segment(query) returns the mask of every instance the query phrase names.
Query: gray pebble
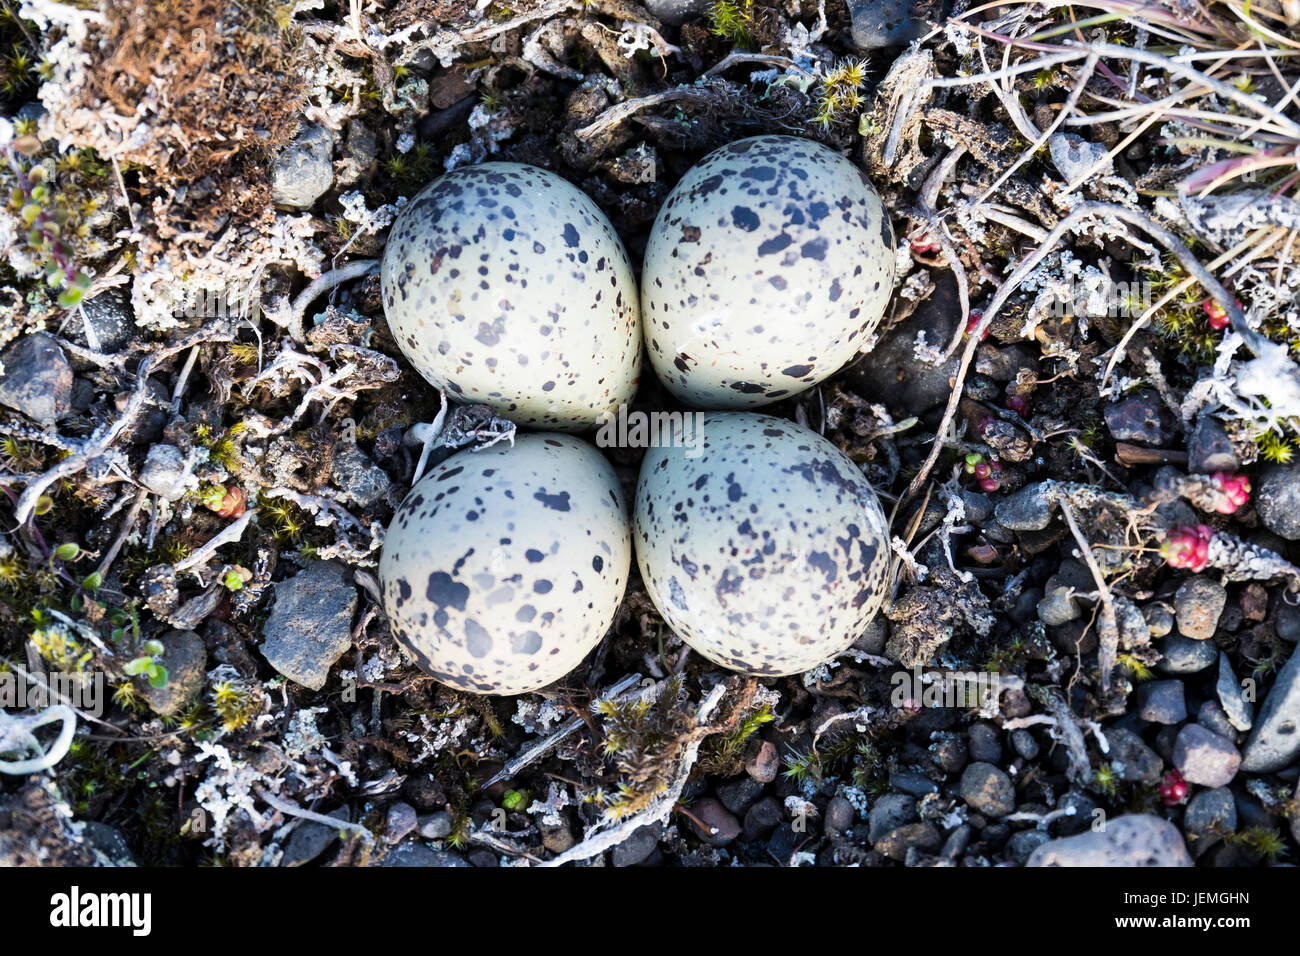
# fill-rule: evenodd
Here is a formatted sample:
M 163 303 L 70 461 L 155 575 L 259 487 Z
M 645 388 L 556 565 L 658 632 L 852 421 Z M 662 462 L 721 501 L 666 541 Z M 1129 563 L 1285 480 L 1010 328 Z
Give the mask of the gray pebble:
M 206 668 L 206 647 L 199 635 L 189 630 L 173 630 L 158 638 L 164 649 L 159 662 L 167 669 L 167 683 L 161 688 L 153 688 L 143 676 L 136 679 L 140 694 L 156 714 L 166 717 L 174 715 L 199 694 L 203 685 Z
M 1180 832 L 1174 824 L 1154 815 L 1126 815 L 1109 821 L 1104 830 L 1089 830 L 1074 836 L 1049 841 L 1033 852 L 1026 865 L 1032 867 L 1052 866 L 1067 867 L 1190 867 L 1193 862 Z
M 634 866 L 642 862 L 652 854 L 657 847 L 663 829 L 661 824 L 652 824 L 635 829 L 627 839 L 613 848 L 611 855 L 612 865 L 616 867 Z
M 986 762 L 973 762 L 963 773 L 960 786 L 961 796 L 973 809 L 990 817 L 1000 817 L 1011 813 L 1015 806 L 1015 789 L 1009 776 L 998 767 Z
M 277 671 L 294 682 L 313 690 L 320 690 L 326 683 L 330 668 L 352 644 L 351 626 L 358 599 L 351 572 L 345 565 L 334 561 L 317 561 L 293 577 L 276 584 L 274 604 L 263 629 L 262 654 Z
M 276 205 L 299 209 L 309 209 L 333 184 L 333 170 L 332 157 L 334 145 L 333 135 L 327 128 L 313 124 L 301 129 L 293 141 L 274 157 L 271 165 L 272 199 Z
M 1163 674 L 1179 675 L 1197 673 L 1210 667 L 1216 662 L 1218 650 L 1213 641 L 1191 639 L 1174 633 L 1156 645 L 1162 656 L 1160 661 L 1156 663 L 1156 670 Z
M 1002 747 L 999 730 L 987 722 L 978 722 L 971 725 L 967 732 L 969 753 L 972 760 L 996 764 L 1002 759 Z
M 19 412 L 42 425 L 52 425 L 72 410 L 73 371 L 62 349 L 52 336 L 42 331 L 23 336 L 0 356 L 3 370 L 0 374 L 0 404 Z
M 1038 602 L 1037 609 L 1038 618 L 1047 626 L 1061 626 L 1080 617 L 1081 611 L 1078 603 L 1074 597 L 1071 589 L 1059 587 L 1048 592 L 1043 599 Z
M 1280 770 L 1292 762 L 1300 753 L 1300 653 L 1293 653 L 1277 677 L 1263 702 L 1256 719 L 1254 729 L 1245 748 L 1242 770 L 1259 773 Z
M 1235 777 L 1241 762 L 1241 756 L 1232 741 L 1212 732 L 1198 724 L 1188 724 L 1179 731 L 1174 748 L 1174 762 L 1187 782 L 1207 787 L 1224 787 Z
M 1272 465 L 1264 468 L 1255 490 L 1255 506 L 1260 519 L 1268 529 L 1290 541 L 1300 539 L 1300 463 L 1288 465 Z
M 1227 431 L 1217 419 L 1204 415 L 1199 417 L 1188 438 L 1188 472 L 1195 474 L 1212 474 L 1218 472 L 1235 473 L 1241 465 Z
M 1150 682 L 1140 685 L 1132 696 L 1133 710 L 1142 719 L 1149 722 L 1170 725 L 1178 724 L 1187 718 L 1184 687 L 1181 681 L 1171 679 Z
M 1189 802 L 1184 817 L 1184 829 L 1188 836 L 1194 838 L 1201 838 L 1215 829 L 1232 832 L 1236 830 L 1238 817 L 1235 800 L 1231 791 L 1225 787 L 1199 791 Z
M 1218 678 L 1216 684 L 1216 693 L 1229 723 L 1238 731 L 1244 732 L 1250 730 L 1253 724 L 1254 708 L 1253 703 L 1248 699 L 1244 688 L 1235 675 L 1230 661 L 1225 653 L 1220 652 Z
M 1123 780 L 1153 786 L 1159 783 L 1163 768 L 1163 761 L 1137 734 L 1124 727 L 1107 727 L 1104 732 L 1110 747 L 1107 758 Z
M 873 844 L 898 827 L 918 819 L 916 799 L 905 794 L 883 794 L 870 809 L 869 818 L 868 838 Z
M 1175 612 L 1179 633 L 1185 637 L 1197 640 L 1207 640 L 1213 637 L 1227 602 L 1227 592 L 1223 586 L 1209 577 L 1202 575 L 1194 575 L 1182 583 L 1175 595 Z

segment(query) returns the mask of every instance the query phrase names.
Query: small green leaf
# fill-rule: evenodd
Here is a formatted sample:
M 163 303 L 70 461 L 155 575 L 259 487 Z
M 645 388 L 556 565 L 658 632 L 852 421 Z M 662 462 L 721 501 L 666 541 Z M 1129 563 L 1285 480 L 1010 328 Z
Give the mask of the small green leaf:
M 42 516 L 51 511 L 54 505 L 53 498 L 43 495 L 38 497 L 34 510 L 35 515 Z
M 168 681 L 168 673 L 166 668 L 161 665 L 154 665 L 150 670 L 150 675 L 148 681 L 151 687 L 156 689 L 164 687 Z
M 143 643 L 143 652 L 151 657 L 159 655 L 163 653 L 164 649 L 163 645 L 157 640 L 149 640 Z
M 124 668 L 124 672 L 129 676 L 136 676 L 144 673 L 153 666 L 153 662 L 147 657 L 140 657 L 132 660 L 127 663 Z
M 98 572 L 94 572 L 83 579 L 82 583 L 82 587 L 89 591 L 95 591 L 103 584 L 103 576 Z
M 55 551 L 55 555 L 59 560 L 66 561 L 70 561 L 75 560 L 80 553 L 80 546 L 74 542 L 68 542 L 59 546 Z

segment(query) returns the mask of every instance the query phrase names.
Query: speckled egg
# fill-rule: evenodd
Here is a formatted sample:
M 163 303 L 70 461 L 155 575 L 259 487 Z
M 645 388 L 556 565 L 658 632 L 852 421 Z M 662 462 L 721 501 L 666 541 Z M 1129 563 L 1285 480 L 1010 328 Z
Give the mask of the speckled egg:
M 704 415 L 702 453 L 692 459 L 686 447 L 651 449 L 644 458 L 636 493 L 633 532 L 641 574 L 652 600 L 670 626 L 692 648 L 716 664 L 745 673 L 776 676 L 801 673 L 842 653 L 862 634 L 882 602 L 888 586 L 888 526 L 875 493 L 856 465 L 827 439 L 788 420 L 753 413 L 723 412 Z
M 851 360 L 868 340 L 883 315 L 891 293 L 894 271 L 894 233 L 879 197 L 858 167 L 831 149 L 812 141 L 786 136 L 760 136 L 724 145 L 688 171 L 674 188 L 657 216 L 647 245 L 641 283 L 642 318 L 649 355 L 659 379 L 682 401 L 703 408 L 752 408 L 810 389 Z
M 442 462 L 416 484 L 399 507 L 388 530 L 379 569 L 383 603 L 394 637 L 425 671 L 443 683 L 465 691 L 499 695 L 532 692 L 565 676 L 604 638 L 625 589 L 631 560 L 630 532 L 624 496 L 611 466 L 593 447 L 571 436 L 532 434 L 517 437 L 515 443 L 459 452 Z
M 559 176 L 540 168 L 514 163 L 493 162 L 454 170 L 436 180 L 407 205 L 393 225 L 382 262 L 382 294 L 387 321 L 403 353 L 422 376 L 460 401 L 485 403 L 520 425 L 581 431 L 634 395 L 640 367 L 639 296 L 627 255 L 611 224 L 592 200 Z

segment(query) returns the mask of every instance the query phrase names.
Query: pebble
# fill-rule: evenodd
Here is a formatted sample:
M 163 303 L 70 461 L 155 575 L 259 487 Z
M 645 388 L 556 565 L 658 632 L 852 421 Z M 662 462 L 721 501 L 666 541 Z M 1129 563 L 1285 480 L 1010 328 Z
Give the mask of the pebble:
M 419 823 L 419 830 L 420 836 L 426 839 L 436 840 L 445 838 L 451 833 L 454 821 L 450 813 L 445 811 L 439 811 L 420 818 Z
M 1201 707 L 1197 715 L 1197 722 L 1211 731 L 1232 740 L 1236 732 L 1223 709 L 1217 701 L 1206 701 Z
M 1187 718 L 1184 687 L 1181 681 L 1171 679 L 1145 683 L 1139 686 L 1132 696 L 1135 713 L 1142 719 L 1149 722 L 1169 725 L 1178 724 Z
M 717 787 L 717 794 L 722 803 L 731 813 L 742 816 L 761 794 L 764 785 L 746 775 L 727 782 Z
M 189 471 L 185 455 L 174 445 L 160 443 L 150 447 L 139 476 L 140 483 L 149 491 L 171 502 L 178 501 L 198 485 L 198 479 Z
M 539 828 L 544 848 L 554 854 L 558 855 L 563 853 L 575 845 L 576 840 L 572 831 L 567 824 L 552 825 L 540 824 Z
M 465 858 L 451 851 L 433 849 L 419 842 L 411 841 L 398 846 L 385 855 L 376 865 L 380 867 L 467 868 L 471 865 Z
M 1051 839 L 1050 835 L 1045 831 L 1034 829 L 1020 831 L 1012 835 L 1006 845 L 1006 854 L 1017 864 L 1024 865 L 1036 850 Z
M 1225 653 L 1220 652 L 1218 678 L 1216 684 L 1216 693 L 1229 723 L 1238 731 L 1249 731 L 1253 723 L 1254 710 L 1253 703 L 1248 700 L 1243 687 L 1236 677 L 1229 659 Z
M 926 853 L 936 853 L 942 845 L 942 839 L 936 827 L 929 822 L 916 822 L 899 826 L 874 842 L 874 848 L 895 861 L 904 862 L 907 858 L 909 850 L 913 848 Z
M 86 846 L 104 856 L 113 867 L 132 867 L 137 865 L 125 835 L 118 828 L 96 821 L 85 821 L 81 837 Z
M 969 765 L 962 774 L 960 786 L 961 795 L 968 805 L 979 812 L 991 817 L 1000 817 L 1011 813 L 1015 806 L 1015 790 L 1009 775 L 991 763 L 977 761 Z
M 829 832 L 841 833 L 853 825 L 856 819 L 856 811 L 851 802 L 842 796 L 835 796 L 829 803 L 825 812 L 824 823 L 825 830 Z
M 734 815 L 726 809 L 721 802 L 712 798 L 703 798 L 694 802 L 689 809 L 691 815 L 688 819 L 691 829 L 704 841 L 715 847 L 724 847 L 733 841 L 740 835 L 741 825 Z
M 1104 732 L 1110 747 L 1107 758 L 1123 780 L 1153 786 L 1160 782 L 1164 763 L 1156 752 L 1146 745 L 1139 735 L 1124 727 L 1107 727 Z
M 1002 747 L 999 731 L 989 723 L 983 722 L 978 722 L 971 725 L 967 733 L 970 758 L 974 761 L 995 764 L 1001 761 L 1002 755 Z
M 136 331 L 133 311 L 129 293 L 124 285 L 107 289 L 82 303 L 79 308 L 70 313 L 70 320 L 65 331 L 70 340 L 98 352 L 109 354 L 117 353 L 129 345 Z
M 290 836 L 280 862 L 281 867 L 297 867 L 313 861 L 338 839 L 339 829 L 313 821 L 301 821 Z M 349 822 L 349 814 L 346 807 L 340 807 L 325 815 L 344 823 Z
M 746 760 L 745 768 L 747 773 L 756 781 L 763 784 L 770 783 L 775 780 L 779 770 L 779 754 L 775 745 L 769 741 L 763 741 L 752 756 Z
M 1043 483 L 1035 483 L 1026 486 L 1000 501 L 995 508 L 996 520 L 1004 527 L 1012 531 L 1039 531 L 1047 528 L 1052 518 L 1052 507 L 1046 495 L 1047 485 Z
M 1037 609 L 1038 618 L 1047 626 L 1060 626 L 1079 618 L 1081 613 L 1079 605 L 1071 589 L 1059 587 L 1049 591 L 1043 599 L 1038 602 Z
M 966 741 L 958 737 L 943 737 L 935 741 L 931 748 L 935 763 L 947 773 L 956 773 L 962 771 L 969 759 L 969 753 Z
M 889 778 L 889 784 L 891 788 L 914 797 L 919 798 L 931 793 L 937 793 L 939 789 L 938 785 L 922 773 L 901 770 L 891 772 Z
M 918 820 L 917 804 L 914 798 L 905 794 L 892 793 L 882 795 L 870 809 L 868 820 L 868 839 L 873 845 L 888 833 L 905 824 Z
M 1256 720 L 1254 729 L 1245 747 L 1242 769 L 1249 772 L 1269 772 L 1283 769 L 1300 754 L 1300 653 L 1293 653 L 1279 674 L 1263 702 Z
M 274 157 L 271 164 L 272 198 L 276 205 L 299 209 L 308 209 L 333 185 L 333 170 L 332 157 L 334 145 L 333 135 L 324 127 L 312 124 L 301 129 L 293 141 Z
M 1255 490 L 1254 501 L 1259 518 L 1268 529 L 1290 541 L 1300 540 L 1300 463 L 1289 465 L 1273 465 L 1263 469 Z
M 1278 600 L 1274 625 L 1275 632 L 1281 638 L 1291 643 L 1296 643 L 1300 638 L 1300 605 L 1291 604 L 1284 593 Z
M 1026 865 L 1032 867 L 1188 867 L 1194 865 L 1181 833 L 1175 825 L 1157 815 L 1134 814 L 1122 816 L 1108 822 L 1103 830 L 1091 830 L 1074 836 L 1050 840 L 1031 854 Z
M 661 824 L 650 824 L 634 830 L 627 839 L 613 848 L 611 855 L 611 862 L 614 867 L 625 867 L 634 866 L 644 861 L 656 850 L 663 829 Z
M 754 803 L 745 814 L 742 827 L 742 841 L 749 842 L 764 840 L 770 836 L 774 828 L 780 823 L 782 816 L 780 803 L 773 797 L 764 797 Z
M 345 499 L 363 508 L 369 508 L 383 500 L 387 496 L 392 484 L 388 474 L 363 451 L 350 443 L 336 449 L 332 465 L 332 480 L 341 491 Z
M 1240 461 L 1224 426 L 1216 419 L 1202 415 L 1197 421 L 1188 438 L 1188 472 L 1195 474 L 1212 474 L 1218 472 L 1236 473 L 1240 466 Z
M 3 371 L 0 375 L 0 404 L 19 412 L 42 425 L 52 425 L 72 410 L 73 371 L 62 349 L 51 335 L 43 332 L 36 332 L 22 337 L 0 356 Z
M 1163 674 L 1179 675 L 1196 673 L 1211 667 L 1216 661 L 1218 650 L 1212 641 L 1195 640 L 1174 633 L 1156 645 L 1163 658 L 1156 664 L 1156 670 Z
M 1183 820 L 1184 829 L 1188 836 L 1194 838 L 1201 838 L 1215 829 L 1233 832 L 1237 827 L 1237 812 L 1235 800 L 1231 791 L 1225 787 L 1201 790 L 1192 798 L 1187 807 Z
M 290 680 L 312 690 L 320 690 L 326 683 L 330 668 L 352 644 L 351 627 L 358 600 L 351 572 L 345 565 L 335 561 L 317 561 L 293 577 L 276 584 L 274 604 L 263 629 L 266 638 L 261 648 L 262 654 L 276 670 Z
M 1194 574 L 1181 584 L 1174 597 L 1176 619 L 1179 632 L 1185 637 L 1197 640 L 1207 640 L 1213 637 L 1227 602 L 1227 592 L 1223 586 L 1207 576 Z
M 928 29 L 927 21 L 942 22 L 950 0 L 848 0 L 851 19 L 851 36 L 853 45 L 862 50 L 901 46 L 918 38 Z
M 385 836 L 388 844 L 395 844 L 417 829 L 418 823 L 416 812 L 414 808 L 405 802 L 397 802 L 390 806 L 387 814 Z
M 1198 724 L 1188 724 L 1181 729 L 1175 741 L 1173 761 L 1188 782 L 1210 788 L 1226 786 L 1235 777 L 1241 762 L 1241 755 L 1230 740 L 1212 732 Z
M 1170 609 L 1162 603 L 1153 603 L 1147 605 L 1142 609 L 1151 637 L 1157 639 L 1164 637 L 1171 633 L 1175 624 L 1175 619 Z
M 1113 438 L 1117 441 L 1135 442 L 1161 448 L 1172 436 L 1172 418 L 1158 395 L 1153 392 L 1141 392 L 1107 406 L 1103 412 L 1104 418 Z
M 1093 143 L 1076 134 L 1068 133 L 1056 133 L 1048 138 L 1050 158 L 1067 183 L 1103 176 L 1111 172 L 1113 163 L 1106 148 L 1099 144 Z
M 1030 731 L 1022 728 L 1013 731 L 1011 735 L 1012 745 L 1018 755 L 1026 760 L 1033 760 L 1038 756 L 1040 749 L 1038 742 Z
M 712 0 L 646 0 L 645 5 L 651 15 L 663 23 L 672 26 L 678 26 L 690 19 L 707 14 L 712 4 Z
M 139 692 L 155 713 L 164 717 L 174 715 L 199 694 L 203 685 L 206 669 L 207 654 L 204 642 L 198 634 L 189 630 L 173 630 L 159 637 L 164 649 L 159 662 L 167 669 L 168 679 L 162 688 L 153 688 L 143 676 L 136 680 Z

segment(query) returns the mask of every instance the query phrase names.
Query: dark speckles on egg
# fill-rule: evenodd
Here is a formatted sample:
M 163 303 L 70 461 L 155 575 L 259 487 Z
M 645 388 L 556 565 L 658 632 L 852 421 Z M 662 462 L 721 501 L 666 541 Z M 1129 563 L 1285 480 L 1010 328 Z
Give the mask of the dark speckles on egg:
M 379 570 L 381 593 L 393 636 L 428 674 L 452 686 L 479 693 L 516 694 L 539 689 L 565 676 L 605 635 L 621 600 L 630 565 L 631 543 L 625 503 L 614 470 L 595 449 L 574 437 L 520 434 L 512 447 L 505 443 L 474 452 L 462 451 L 433 467 L 408 495 L 389 528 Z M 457 517 L 472 511 L 478 516 L 472 524 L 457 523 Z
M 826 439 L 790 421 L 749 413 L 707 413 L 702 424 L 708 452 L 692 460 L 681 448 L 651 448 L 644 458 L 636 492 L 633 531 L 639 568 L 650 597 L 669 625 L 699 654 L 725 667 L 765 676 L 804 672 L 844 651 L 865 629 L 888 591 L 888 536 L 885 516 L 872 489 L 856 465 Z M 710 496 L 702 491 L 711 481 L 728 493 Z
M 816 142 L 789 136 L 760 136 L 723 146 L 687 172 L 671 192 L 651 230 L 642 271 L 641 297 L 649 355 L 660 380 L 677 399 L 700 408 L 754 408 L 803 391 L 834 373 L 856 355 L 878 326 L 892 290 L 895 257 L 892 226 L 878 196 L 852 161 Z M 811 353 L 817 364 L 802 376 L 781 375 L 778 370 L 804 365 Z M 754 316 L 782 316 L 782 322 L 754 323 Z

